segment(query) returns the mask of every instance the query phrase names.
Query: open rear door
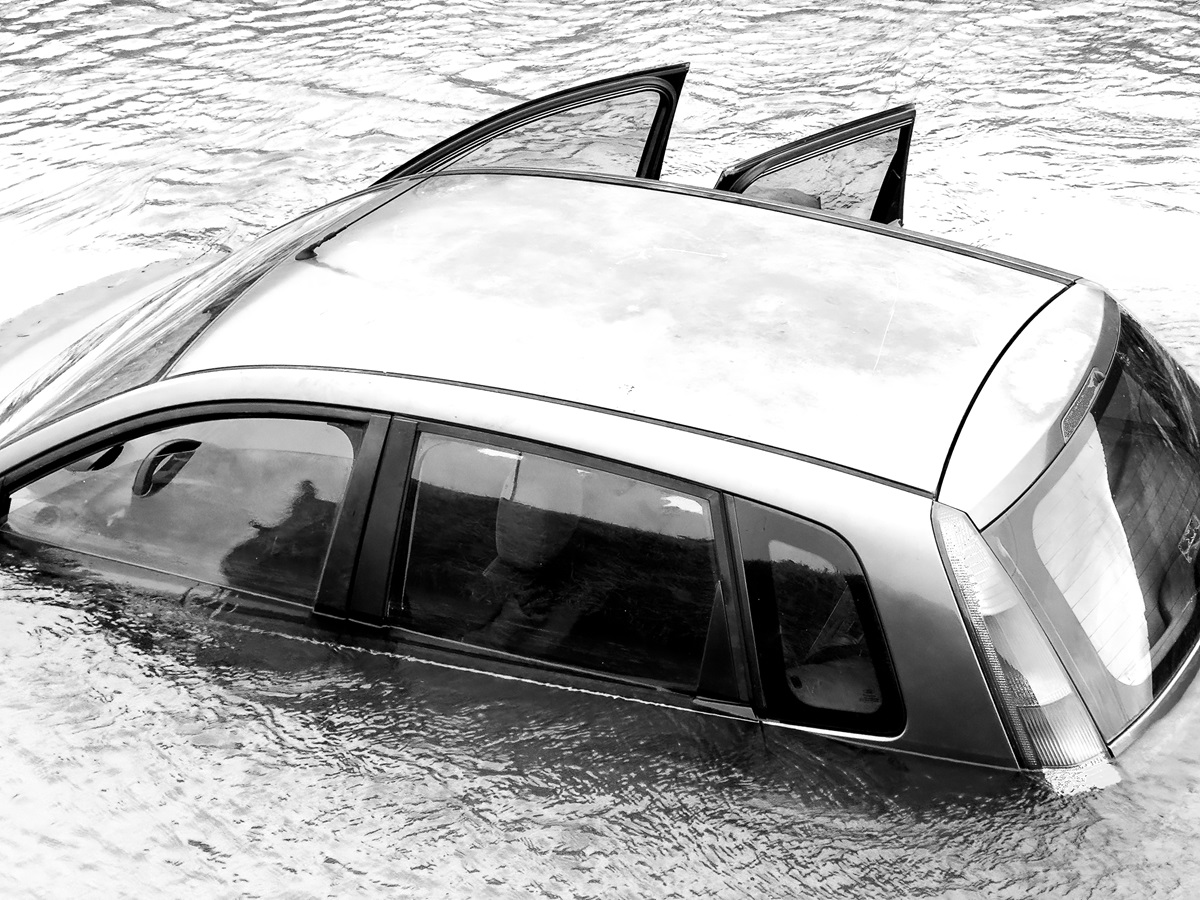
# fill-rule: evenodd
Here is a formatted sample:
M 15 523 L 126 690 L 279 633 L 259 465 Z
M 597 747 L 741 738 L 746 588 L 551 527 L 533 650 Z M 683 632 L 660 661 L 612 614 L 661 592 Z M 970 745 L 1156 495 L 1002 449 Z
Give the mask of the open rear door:
M 715 188 L 807 207 L 839 212 L 881 223 L 902 224 L 904 192 L 908 156 L 916 109 L 908 104 L 819 133 L 743 161 L 723 171 Z
M 681 64 L 606 79 L 529 101 L 467 128 L 384 175 L 376 184 L 404 176 L 450 168 L 483 167 L 523 167 L 560 169 L 655 179 L 660 175 L 666 144 L 688 66 Z

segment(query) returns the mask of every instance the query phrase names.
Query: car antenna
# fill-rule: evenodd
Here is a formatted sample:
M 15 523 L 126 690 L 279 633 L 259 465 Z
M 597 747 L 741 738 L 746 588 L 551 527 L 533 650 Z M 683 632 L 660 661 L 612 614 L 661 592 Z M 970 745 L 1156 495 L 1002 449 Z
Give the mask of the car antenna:
M 316 249 L 322 244 L 336 237 L 349 227 L 377 210 L 382 206 L 401 196 L 424 182 L 430 176 L 426 173 L 425 178 L 410 184 L 402 191 L 385 199 L 382 203 L 369 209 L 356 218 L 346 222 L 339 228 L 321 237 L 310 245 L 303 248 L 296 253 L 294 259 L 300 261 L 316 258 Z M 374 187 L 386 182 L 390 179 L 386 177 L 371 187 Z

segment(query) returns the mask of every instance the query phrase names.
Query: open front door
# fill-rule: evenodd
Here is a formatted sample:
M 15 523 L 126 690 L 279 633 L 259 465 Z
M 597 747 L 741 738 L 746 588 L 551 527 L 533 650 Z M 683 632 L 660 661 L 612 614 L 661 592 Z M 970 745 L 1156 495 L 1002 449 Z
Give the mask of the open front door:
M 459 167 L 525 167 L 561 169 L 655 179 L 659 177 L 670 129 L 688 66 L 681 64 L 611 78 L 559 92 L 521 104 L 462 131 L 382 176 L 376 184 L 407 175 Z
M 716 189 L 813 208 L 839 212 L 881 223 L 902 224 L 904 191 L 908 156 L 916 109 L 908 104 L 808 137 L 741 162 L 725 170 L 717 182 Z

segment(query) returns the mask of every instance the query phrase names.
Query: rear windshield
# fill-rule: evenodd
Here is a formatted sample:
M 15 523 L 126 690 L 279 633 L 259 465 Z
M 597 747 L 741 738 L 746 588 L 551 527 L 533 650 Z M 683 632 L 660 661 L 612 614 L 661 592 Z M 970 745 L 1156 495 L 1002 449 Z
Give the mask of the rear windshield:
M 1200 581 L 1200 440 L 1197 435 L 1200 394 L 1193 380 L 1133 318 L 1123 312 L 1117 352 L 1097 401 L 1055 463 L 1019 502 L 986 531 L 986 536 L 1039 608 L 1106 740 L 1117 735 L 1152 702 L 1178 671 L 1195 644 L 1200 627 L 1195 605 Z

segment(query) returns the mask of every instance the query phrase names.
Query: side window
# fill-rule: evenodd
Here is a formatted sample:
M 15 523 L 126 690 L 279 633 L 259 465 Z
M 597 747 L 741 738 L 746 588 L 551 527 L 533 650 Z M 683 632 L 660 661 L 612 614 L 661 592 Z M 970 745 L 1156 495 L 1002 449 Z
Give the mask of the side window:
M 503 111 L 436 144 L 384 175 L 376 183 L 451 167 L 514 166 L 573 170 L 659 179 L 671 124 L 689 66 L 676 64 L 609 78 L 539 97 Z
M 281 418 L 241 418 L 188 423 L 107 446 L 12 492 L 9 515 L 0 521 L 0 532 L 6 540 L 36 551 L 70 551 L 203 583 L 311 605 L 315 599 L 335 523 L 363 429 L 358 426 Z
M 747 196 L 754 196 L 871 219 L 899 145 L 901 131 L 895 130 L 863 139 L 794 163 L 757 179 L 742 192 Z
M 910 103 L 817 133 L 742 161 L 723 171 L 715 188 L 785 203 L 836 212 L 881 223 L 902 224 L 907 165 L 916 112 Z
M 520 125 L 489 140 L 485 144 L 457 159 L 449 168 L 503 166 L 564 169 L 635 176 L 660 102 L 660 94 L 650 89 L 561 110 Z
M 429 636 L 511 654 L 694 690 L 698 681 L 710 616 L 717 593 L 718 575 L 710 507 L 707 499 L 646 481 L 540 455 L 425 433 L 418 443 L 409 495 L 413 500 L 407 576 L 394 582 L 389 614 L 395 624 Z
M 898 701 L 863 573 L 851 549 L 835 534 L 814 524 L 738 498 L 736 505 L 737 522 L 766 697 L 774 715 L 799 723 L 855 731 L 886 731 L 899 712 Z

